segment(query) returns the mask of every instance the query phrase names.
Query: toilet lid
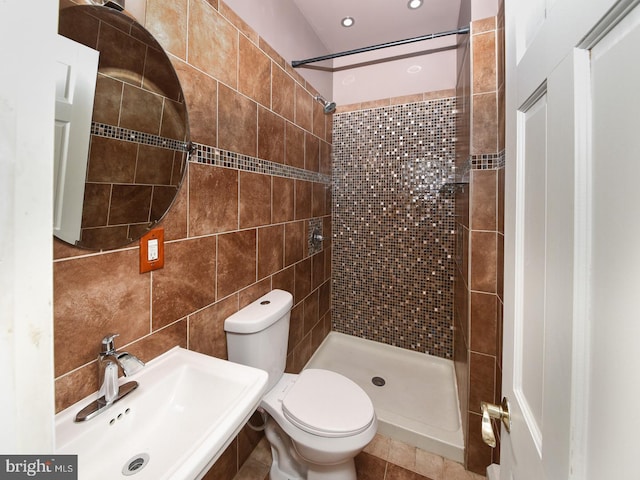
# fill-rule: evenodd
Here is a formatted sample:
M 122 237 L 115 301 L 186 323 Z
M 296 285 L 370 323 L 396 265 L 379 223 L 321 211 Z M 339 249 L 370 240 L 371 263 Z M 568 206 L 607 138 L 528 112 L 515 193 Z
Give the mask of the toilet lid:
M 288 420 L 302 430 L 319 436 L 330 437 L 343 437 L 357 434 L 367 429 L 374 419 L 374 410 L 372 402 L 368 396 L 359 386 L 349 379 L 337 373 L 320 369 L 308 369 L 302 371 L 294 385 L 285 396 L 282 402 L 283 412 Z

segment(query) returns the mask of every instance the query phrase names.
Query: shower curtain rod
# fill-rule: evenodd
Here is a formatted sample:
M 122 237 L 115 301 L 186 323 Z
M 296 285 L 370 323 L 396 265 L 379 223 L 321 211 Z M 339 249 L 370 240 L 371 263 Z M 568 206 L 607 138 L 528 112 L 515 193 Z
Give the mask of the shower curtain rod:
M 308 64 L 355 54 L 367 52 L 385 48 L 397 46 L 427 40 L 429 40 L 446 36 L 460 34 L 465 34 L 469 33 L 470 29 L 468 26 L 456 30 L 452 30 L 438 33 L 428 34 L 416 37 L 379 44 L 331 54 L 326 55 L 303 60 L 293 60 L 290 65 L 295 68 Z

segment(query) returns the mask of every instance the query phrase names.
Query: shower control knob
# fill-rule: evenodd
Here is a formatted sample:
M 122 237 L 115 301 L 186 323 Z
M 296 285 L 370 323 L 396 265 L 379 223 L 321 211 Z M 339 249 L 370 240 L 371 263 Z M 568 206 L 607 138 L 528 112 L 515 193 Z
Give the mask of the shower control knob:
M 315 247 L 320 247 L 324 239 L 324 237 L 319 230 L 319 229 L 315 228 L 313 232 L 311 238 L 311 244 Z

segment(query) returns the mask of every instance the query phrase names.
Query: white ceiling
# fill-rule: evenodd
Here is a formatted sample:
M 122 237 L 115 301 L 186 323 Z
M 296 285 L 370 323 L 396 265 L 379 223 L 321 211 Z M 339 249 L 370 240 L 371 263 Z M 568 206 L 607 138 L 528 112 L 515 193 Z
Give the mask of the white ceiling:
M 435 33 L 457 29 L 461 0 L 424 0 L 422 7 L 411 11 L 407 6 L 408 0 L 293 0 L 330 53 L 335 53 L 358 48 Z M 347 16 L 353 17 L 356 23 L 350 28 L 342 27 L 340 21 Z

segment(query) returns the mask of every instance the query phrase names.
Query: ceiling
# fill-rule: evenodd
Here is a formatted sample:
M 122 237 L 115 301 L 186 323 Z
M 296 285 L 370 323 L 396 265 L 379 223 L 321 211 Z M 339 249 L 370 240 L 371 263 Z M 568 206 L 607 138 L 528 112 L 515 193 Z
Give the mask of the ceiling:
M 461 0 L 425 0 L 421 7 L 411 11 L 407 5 L 408 0 L 293 0 L 330 53 L 335 53 L 378 44 L 457 29 Z M 347 16 L 353 17 L 356 23 L 350 28 L 342 27 L 340 21 Z

